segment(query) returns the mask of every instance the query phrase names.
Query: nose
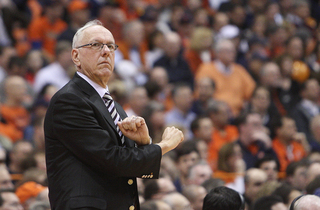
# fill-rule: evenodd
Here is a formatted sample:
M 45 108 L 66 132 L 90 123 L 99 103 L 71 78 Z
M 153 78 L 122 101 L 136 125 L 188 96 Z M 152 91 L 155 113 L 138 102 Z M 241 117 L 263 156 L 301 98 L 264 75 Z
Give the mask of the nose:
M 111 51 L 105 43 L 102 47 L 101 52 L 104 54 L 110 54 L 111 52 Z

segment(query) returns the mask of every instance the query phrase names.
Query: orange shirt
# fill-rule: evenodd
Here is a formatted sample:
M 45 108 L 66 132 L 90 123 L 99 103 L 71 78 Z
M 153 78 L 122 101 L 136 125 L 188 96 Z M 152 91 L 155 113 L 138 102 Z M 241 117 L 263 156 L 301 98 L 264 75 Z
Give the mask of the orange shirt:
M 219 151 L 224 144 L 235 141 L 238 137 L 239 135 L 237 127 L 232 125 L 227 125 L 223 133 L 215 129 L 213 133 L 212 134 L 212 141 L 209 143 L 208 148 L 208 162 L 214 171 L 216 170 L 217 166 L 218 155 Z
M 226 184 L 231 183 L 235 181 L 236 177 L 240 175 L 239 173 L 227 172 L 220 170 L 218 170 L 214 172 L 213 176 L 214 178 L 218 178 L 224 181 L 225 183 Z
M 282 143 L 281 143 L 279 139 L 275 138 L 273 141 L 272 145 L 273 149 L 277 155 L 278 159 L 280 163 L 280 172 L 284 172 L 286 169 L 289 163 L 293 161 L 298 161 L 302 159 L 302 158 L 306 156 L 306 153 L 302 145 L 299 143 L 293 140 L 289 146 L 287 146 Z M 290 151 L 291 155 L 287 152 Z M 287 149 L 291 147 L 291 150 Z
M 30 123 L 30 116 L 27 110 L 23 107 L 22 106 L 12 107 L 2 104 L 0 110 L 2 118 L 6 121 L 9 126 L 6 127 L 11 129 L 4 132 L 4 135 L 6 135 L 14 141 L 15 141 L 22 138 L 23 136 L 23 131 Z M 9 127 L 12 126 L 16 129 L 17 133 L 18 134 L 13 134 L 13 128 Z M 5 127 L 2 128 L 5 129 Z
M 0 123 L 0 134 L 4 135 L 5 136 L 11 140 L 13 142 L 15 142 L 23 138 L 23 132 L 15 128 L 16 127 L 10 124 L 6 124 Z
M 28 29 L 28 33 L 30 41 L 36 43 L 36 42 L 40 42 L 42 43 L 42 47 L 50 56 L 54 56 L 54 53 L 56 42 L 57 37 L 67 28 L 67 24 L 62 20 L 60 19 L 53 23 L 51 23 L 47 17 L 43 16 L 32 21 L 30 24 Z
M 225 74 L 218 70 L 217 66 L 215 62 L 205 63 L 200 66 L 196 74 L 196 79 L 197 81 L 205 77 L 209 77 L 215 82 L 216 86 L 213 97 L 217 100 L 225 101 L 230 107 L 234 115 L 237 116 L 243 107 L 244 102 L 250 99 L 252 93 L 256 85 L 255 82 L 246 70 L 241 65 L 237 64 L 232 64 L 231 69 L 231 74 Z

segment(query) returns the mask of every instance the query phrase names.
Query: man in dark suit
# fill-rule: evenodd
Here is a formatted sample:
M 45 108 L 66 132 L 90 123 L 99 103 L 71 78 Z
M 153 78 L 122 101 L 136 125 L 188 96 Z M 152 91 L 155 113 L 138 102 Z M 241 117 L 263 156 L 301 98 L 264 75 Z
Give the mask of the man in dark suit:
M 73 40 L 72 58 L 77 70 L 74 78 L 53 97 L 47 112 L 44 125 L 46 145 L 46 157 L 49 188 L 49 196 L 52 210 L 79 209 L 127 209 L 131 210 L 139 209 L 139 203 L 137 190 L 136 177 L 145 178 L 158 178 L 161 159 L 161 155 L 175 148 L 183 139 L 183 133 L 174 127 L 165 128 L 161 143 L 151 144 L 147 126 L 143 118 L 133 116 L 126 119 L 126 114 L 120 105 L 114 102 L 110 103 L 110 98 L 105 99 L 105 93 L 109 93 L 107 83 L 113 71 L 114 65 L 114 52 L 117 48 L 113 36 L 110 31 L 103 27 L 100 22 L 95 20 L 88 23 L 77 31 Z M 117 113 L 114 112 L 113 106 L 115 106 Z M 110 104 L 113 109 L 109 112 Z M 118 114 L 121 118 L 118 122 Z

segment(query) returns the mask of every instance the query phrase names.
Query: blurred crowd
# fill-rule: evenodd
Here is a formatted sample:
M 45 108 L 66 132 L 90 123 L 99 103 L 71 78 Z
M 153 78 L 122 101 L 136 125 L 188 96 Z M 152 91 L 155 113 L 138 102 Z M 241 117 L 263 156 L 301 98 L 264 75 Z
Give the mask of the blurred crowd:
M 318 0 L 0 0 L 0 200 L 0 209 L 51 209 L 48 204 L 43 123 L 47 107 L 52 96 L 73 77 L 75 70 L 71 57 L 72 41 L 76 30 L 92 19 L 98 19 L 111 31 L 119 47 L 115 53 L 115 67 L 113 76 L 108 84 L 112 97 L 124 107 L 128 115 L 142 116 L 146 120 L 153 143 L 159 142 L 164 128 L 173 124 L 183 130 L 186 139 L 178 148 L 162 157 L 161 178 L 157 180 L 137 179 L 142 210 L 174 210 L 187 209 L 202 210 L 204 196 L 212 189 L 219 186 L 227 186 L 244 195 L 247 210 L 263 210 L 261 203 L 282 202 L 287 208 L 295 197 L 304 194 L 320 195 L 320 5 Z

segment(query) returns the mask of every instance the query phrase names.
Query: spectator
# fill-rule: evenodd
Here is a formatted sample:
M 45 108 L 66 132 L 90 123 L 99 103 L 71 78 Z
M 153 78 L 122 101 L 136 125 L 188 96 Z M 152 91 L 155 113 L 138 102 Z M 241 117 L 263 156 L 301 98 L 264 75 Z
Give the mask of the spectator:
M 149 134 L 152 139 L 153 139 L 153 143 L 156 143 L 161 141 L 163 130 L 164 132 L 165 124 L 165 109 L 163 104 L 155 101 L 150 101 L 142 111 L 141 116 L 144 118 L 149 129 Z
M 191 87 L 187 84 L 183 83 L 184 84 L 176 84 L 172 92 L 173 102 L 174 100 L 174 105 L 173 109 L 166 113 L 165 122 L 166 120 L 166 125 L 178 125 L 184 128 L 186 131 L 185 139 L 190 139 L 192 138 L 192 134 L 190 128 L 191 122 L 196 118 L 196 114 L 191 111 L 191 108 L 193 99 L 193 95 Z
M 24 99 L 26 96 L 26 92 L 27 88 L 25 79 L 21 77 L 17 76 L 11 76 L 6 78 L 4 86 L 5 94 L 6 98 L 5 102 L 1 106 L 1 115 L 4 121 L 9 125 L 13 126 L 15 131 L 10 134 L 5 132 L 4 130 L 4 134 L 8 136 L 13 142 L 17 142 L 16 141 L 23 138 L 23 133 L 30 122 L 30 115 L 24 106 Z
M 280 117 L 280 114 L 275 106 L 271 101 L 271 96 L 269 91 L 266 87 L 262 86 L 257 86 L 252 95 L 252 97 L 248 106 L 245 110 L 247 112 L 254 112 L 259 113 L 261 117 L 263 122 L 263 125 L 267 127 L 270 131 L 272 131 L 272 124 L 274 120 Z M 275 135 L 271 132 L 271 137 Z
M 244 210 L 245 206 L 244 201 L 241 195 L 235 191 L 227 187 L 221 186 L 222 187 L 217 187 L 209 192 L 204 199 L 203 208 L 203 210 L 209 210 L 213 209 L 218 210 L 227 210 L 225 209 L 232 210 Z
M 235 142 L 231 142 L 224 145 L 219 151 L 219 153 L 217 171 L 214 172 L 214 177 L 222 179 L 226 184 L 229 184 L 228 187 L 233 188 L 230 186 L 236 186 L 238 187 L 236 187 L 238 191 L 244 191 L 243 186 L 241 186 L 241 184 L 243 185 L 243 174 L 245 171 L 245 167 L 246 169 L 245 163 L 242 158 L 242 154 L 240 146 L 236 143 Z M 240 183 L 240 186 L 237 186 L 239 183 Z
M 140 86 L 133 89 L 129 96 L 128 105 L 129 105 L 127 109 L 125 109 L 126 112 L 128 116 L 129 117 L 134 115 L 135 116 L 141 116 L 143 111 L 144 111 L 149 101 L 146 88 Z
M 208 108 L 208 112 L 209 116 L 212 121 L 214 128 L 212 133 L 211 140 L 208 144 L 208 162 L 214 171 L 217 167 L 218 154 L 222 146 L 228 143 L 235 141 L 238 137 L 238 128 L 235 126 L 230 124 L 229 122 L 230 112 L 229 107 L 225 102 L 219 101 L 213 101 L 215 102 L 209 104 Z
M 197 81 L 204 77 L 208 77 L 212 79 L 216 84 L 216 88 L 214 94 L 214 98 L 225 102 L 231 107 L 234 117 L 238 115 L 244 104 L 244 102 L 249 100 L 253 91 L 255 87 L 255 82 L 243 67 L 239 65 L 234 63 L 236 58 L 236 52 L 234 44 L 229 40 L 220 40 L 216 45 L 215 51 L 217 59 L 213 62 L 204 64 L 200 66 L 197 72 L 196 77 L 196 81 Z
M 209 107 L 209 104 L 213 102 L 214 100 L 213 96 L 215 88 L 215 84 L 212 79 L 208 78 L 209 77 L 205 77 L 196 82 L 195 90 L 196 98 L 193 104 L 192 110 L 198 115 L 205 114 Z
M 305 190 L 306 186 L 306 176 L 308 165 L 307 161 L 303 160 L 291 162 L 287 167 L 286 170 L 286 179 L 288 183 L 296 189 L 302 192 Z
M 15 143 L 9 155 L 10 155 L 9 170 L 10 174 L 18 174 L 23 173 L 21 166 L 22 161 L 30 154 L 32 153 L 33 149 L 31 143 L 24 141 L 19 141 Z
M 203 208 L 203 203 L 204 197 L 205 197 L 207 193 L 204 187 L 197 185 L 187 185 L 183 191 L 183 195 L 190 201 L 191 206 L 193 210 L 202 210 Z
M 302 99 L 293 110 L 292 112 L 292 116 L 295 121 L 297 126 L 297 130 L 300 132 L 303 132 L 306 136 L 309 143 L 311 142 L 312 135 L 310 130 L 310 123 L 313 117 L 320 114 L 320 107 L 318 104 L 318 102 L 320 98 L 320 89 L 319 82 L 315 79 L 308 79 L 302 84 L 301 89 L 301 97 Z
M 181 45 L 181 39 L 180 37 L 177 33 L 174 32 L 165 34 L 165 40 L 166 40 L 164 48 L 165 55 L 163 56 L 158 60 L 154 63 L 154 67 L 159 66 L 165 68 L 168 74 L 169 82 L 170 83 L 184 82 L 188 84 L 192 87 L 193 85 L 193 75 L 187 62 L 184 58 L 181 51 L 182 46 Z
M 178 192 L 182 192 L 184 186 L 188 185 L 188 173 L 190 169 L 193 165 L 197 164 L 200 158 L 199 152 L 197 151 L 196 147 L 196 143 L 193 141 L 187 141 L 182 143 L 180 147 L 176 149 L 176 167 L 178 168 L 179 172 L 179 177 L 175 180 L 174 181 L 174 185 L 175 185 Z
M 7 210 L 22 210 L 24 209 L 20 203 L 19 199 L 16 195 L 13 190 L 0 190 L 0 209 Z
M 289 163 L 293 161 L 299 161 L 309 153 L 310 147 L 307 141 L 304 133 L 298 133 L 296 129 L 295 121 L 291 118 L 287 117 L 281 117 L 275 125 L 275 132 L 276 136 L 272 143 L 273 148 L 276 153 L 280 163 L 280 171 L 285 171 Z
M 146 73 L 147 71 L 146 67 L 145 54 L 147 52 L 148 48 L 147 44 L 145 40 L 144 26 L 141 21 L 137 20 L 134 20 L 129 22 L 125 23 L 122 29 L 122 34 L 123 40 L 122 40 L 118 42 L 119 48 L 120 49 L 115 52 L 115 66 L 117 67 L 118 64 L 123 60 L 128 60 L 132 61 L 139 70 L 140 74 L 142 73 Z
M 272 148 L 272 142 L 267 130 L 263 125 L 261 117 L 258 113 L 245 113 L 238 118 L 239 138 L 236 142 L 241 146 L 243 158 L 246 164 L 247 169 L 253 167 L 255 163 L 266 155 L 272 156 L 277 158 L 276 154 Z
M 289 207 L 291 203 L 294 199 L 303 194 L 300 191 L 296 190 L 291 186 L 287 184 L 284 183 L 278 187 L 273 193 L 275 195 L 276 195 L 280 196 L 287 207 Z
M 210 62 L 214 59 L 214 54 L 212 49 L 213 41 L 212 36 L 213 38 L 213 31 L 206 27 L 198 27 L 193 30 L 193 31 L 191 35 L 190 43 L 190 47 L 186 50 L 185 55 L 185 57 L 188 62 L 193 74 L 195 75 L 201 64 Z
M 261 188 L 263 184 L 267 181 L 267 175 L 263 170 L 255 168 L 251 168 L 246 171 L 245 178 L 244 177 L 245 188 L 244 197 L 247 205 L 250 206 L 252 205 L 255 200 L 256 199 L 257 199 L 258 192 Z
M 61 19 L 63 12 L 63 6 L 61 2 L 57 1 L 50 0 L 45 2 L 44 11 L 44 16 L 34 19 L 30 24 L 28 28 L 28 33 L 33 49 L 43 49 L 45 53 L 52 61 L 54 57 L 54 53 L 56 42 L 56 38 L 67 28 L 67 24 Z
M 213 125 L 213 124 L 210 118 L 209 117 L 201 116 L 196 118 L 192 121 L 192 122 L 190 126 L 191 132 L 192 130 L 193 136 L 194 138 L 200 140 L 204 140 L 205 143 L 208 144 L 212 141 Z
M 70 79 L 70 75 L 71 75 L 70 71 L 74 71 L 73 63 L 72 63 L 70 51 L 71 51 L 71 43 L 65 41 L 62 41 L 58 42 L 55 49 L 56 61 L 45 67 L 39 70 L 35 77 L 34 86 L 33 85 L 35 93 L 39 93 L 44 86 L 48 84 L 54 85 L 55 86 L 59 89 L 65 85 Z

